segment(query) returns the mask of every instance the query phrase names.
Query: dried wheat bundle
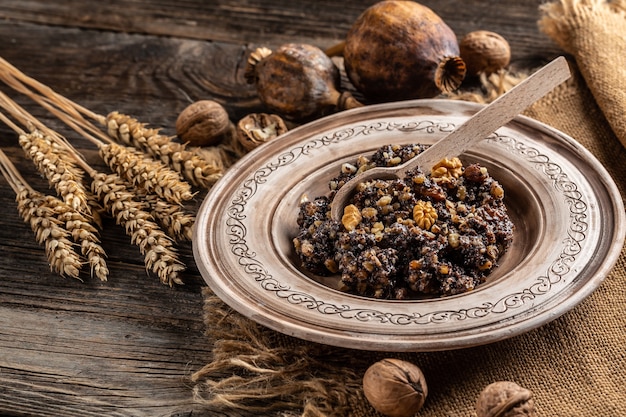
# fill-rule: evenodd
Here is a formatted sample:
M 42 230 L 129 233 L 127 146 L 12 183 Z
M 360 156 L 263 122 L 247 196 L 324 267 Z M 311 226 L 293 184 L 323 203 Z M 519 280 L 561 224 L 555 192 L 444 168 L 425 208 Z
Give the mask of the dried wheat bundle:
M 81 247 L 82 255 L 86 257 L 92 273 L 102 281 L 106 281 L 109 273 L 105 260 L 106 254 L 100 243 L 96 230 L 85 216 L 74 208 L 56 197 L 45 195 L 33 189 L 19 173 L 4 152 L 0 151 L 0 171 L 15 192 L 18 206 L 18 211 L 26 223 L 30 224 L 38 243 L 44 246 L 51 269 L 63 276 L 78 278 L 83 263 L 70 238 Z
M 124 228 L 132 243 L 138 246 L 143 255 L 146 268 L 156 274 L 163 283 L 171 285 L 183 283 L 178 274 L 186 268 L 179 259 L 171 238 L 155 222 L 153 216 L 144 210 L 148 202 L 137 201 L 136 197 L 141 195 L 164 200 L 171 206 L 193 198 L 190 185 L 181 178 L 180 174 L 159 161 L 153 159 L 136 149 L 115 143 L 109 136 L 84 119 L 81 113 L 66 99 L 39 83 L 25 76 L 0 57 L 0 78 L 17 91 L 30 97 L 98 147 L 100 155 L 115 174 L 99 173 L 88 164 L 74 147 L 57 133 L 46 127 L 7 97 L 0 104 L 24 124 L 47 133 L 53 146 L 59 145 L 68 152 L 62 156 L 64 160 L 73 161 L 91 177 L 91 189 L 105 210 Z M 158 204 L 162 222 L 181 236 L 189 236 L 189 219 L 180 216 L 164 204 Z M 98 254 L 93 247 L 96 242 L 92 241 L 81 245 L 86 254 L 93 254 L 92 270 L 97 274 L 105 271 L 97 259 Z M 61 212 L 75 227 L 80 223 L 75 217 Z M 36 87 L 43 95 L 34 92 L 19 80 L 30 80 L 27 84 Z
M 135 199 L 135 195 L 129 191 L 123 179 L 114 174 L 93 173 L 92 177 L 92 191 L 97 195 L 107 211 L 115 218 L 116 222 L 124 227 L 133 244 L 137 245 L 144 256 L 144 262 L 148 270 L 152 271 L 160 278 L 161 282 L 170 285 L 183 283 L 178 274 L 186 268 L 179 259 L 172 240 L 165 234 L 153 220 L 152 216 L 143 209 L 143 204 Z
M 57 93 L 49 87 L 26 75 L 7 61 L 0 57 L 0 78 L 8 85 L 14 89 L 32 97 L 36 96 L 39 103 L 49 108 L 53 106 L 64 114 L 66 120 L 79 125 L 93 132 L 97 129 L 87 118 L 97 122 L 108 132 L 108 136 L 117 142 L 124 145 L 133 146 L 159 160 L 178 172 L 188 181 L 194 185 L 209 189 L 222 176 L 225 169 L 235 159 L 228 156 L 233 150 L 231 145 L 220 146 L 214 147 L 213 151 L 206 152 L 206 148 L 188 147 L 184 144 L 173 141 L 171 137 L 160 134 L 158 129 L 148 128 L 134 118 L 113 111 L 107 116 L 97 114 Z
M 156 193 L 160 197 L 177 204 L 193 198 L 189 184 L 181 179 L 179 174 L 158 161 L 156 161 L 133 149 L 116 144 L 110 140 L 106 142 L 85 130 L 89 130 L 97 135 L 90 127 L 69 119 L 64 113 L 49 105 L 43 98 L 32 95 L 34 99 L 56 115 L 89 140 L 97 145 L 102 157 L 116 174 L 102 174 L 90 167 L 73 147 L 54 132 L 44 127 L 32 116 L 14 112 L 14 116 L 19 116 L 50 133 L 49 137 L 52 142 L 61 145 L 67 150 L 66 159 L 75 161 L 92 179 L 91 185 L 92 191 L 103 205 L 104 209 L 111 214 L 131 238 L 131 242 L 140 248 L 147 269 L 154 272 L 162 282 L 170 285 L 183 283 L 178 274 L 186 267 L 179 260 L 171 239 L 158 226 L 151 215 L 143 210 L 145 204 L 135 200 L 135 195 Z M 7 98 L 4 107 L 13 110 L 17 105 Z M 130 188 L 125 185 L 125 180 L 133 184 Z M 93 266 L 98 271 L 95 259 Z M 89 249 L 87 243 L 85 250 Z

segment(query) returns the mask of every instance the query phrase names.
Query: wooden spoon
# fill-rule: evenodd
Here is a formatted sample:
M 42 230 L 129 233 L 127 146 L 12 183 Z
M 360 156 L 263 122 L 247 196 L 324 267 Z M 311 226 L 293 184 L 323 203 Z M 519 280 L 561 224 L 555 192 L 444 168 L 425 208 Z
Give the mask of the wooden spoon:
M 376 167 L 365 171 L 357 175 L 343 185 L 337 192 L 331 204 L 331 215 L 333 220 L 340 220 L 343 214 L 343 210 L 354 189 L 358 184 L 375 179 L 403 179 L 408 171 L 418 166 L 426 173 L 430 172 L 433 166 L 443 159 L 458 156 L 474 144 L 481 140 L 512 119 L 555 87 L 570 77 L 569 65 L 564 57 L 559 57 L 537 71 L 510 90 L 479 111 L 456 129 L 415 157 L 403 164 L 393 167 Z

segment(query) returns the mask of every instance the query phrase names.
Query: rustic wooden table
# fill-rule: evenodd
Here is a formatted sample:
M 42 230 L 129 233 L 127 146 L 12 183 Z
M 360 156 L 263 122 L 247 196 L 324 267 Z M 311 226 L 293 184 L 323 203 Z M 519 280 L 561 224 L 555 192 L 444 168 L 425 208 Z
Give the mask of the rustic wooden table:
M 111 273 L 108 281 L 63 279 L 50 271 L 43 250 L 35 241 L 32 232 L 17 214 L 14 191 L 0 178 L 0 204 L 3 208 L 0 226 L 0 415 L 74 416 L 131 415 L 202 415 L 202 408 L 193 401 L 189 376 L 210 359 L 211 348 L 204 336 L 201 290 L 205 284 L 195 268 L 190 244 L 181 246 L 181 255 L 189 267 L 183 278 L 187 285 L 170 288 L 146 273 L 141 256 L 120 228 L 107 219 L 102 235 Z M 260 44 L 272 47 L 286 42 L 307 42 L 325 48 L 340 41 L 357 15 L 375 0 L 316 1 L 258 0 L 202 1 L 115 0 L 104 2 L 65 0 L 1 0 L 0 7 L 0 56 L 60 93 L 102 115 L 117 109 L 172 134 L 176 116 L 187 105 L 196 99 L 214 98 L 225 105 L 233 120 L 260 108 L 253 89 L 244 80 L 243 71 L 248 52 Z M 560 53 L 554 44 L 536 28 L 540 0 L 478 1 L 430 0 L 422 2 L 437 11 L 459 36 L 476 29 L 494 30 L 505 36 L 511 44 L 515 66 L 531 67 Z M 12 130 L 3 125 L 0 129 L 0 145 L 31 184 L 43 192 L 47 186 L 23 155 Z M 59 122 L 27 99 L 16 97 L 17 101 L 52 128 L 65 129 Z M 79 141 L 82 150 L 96 159 L 94 149 Z

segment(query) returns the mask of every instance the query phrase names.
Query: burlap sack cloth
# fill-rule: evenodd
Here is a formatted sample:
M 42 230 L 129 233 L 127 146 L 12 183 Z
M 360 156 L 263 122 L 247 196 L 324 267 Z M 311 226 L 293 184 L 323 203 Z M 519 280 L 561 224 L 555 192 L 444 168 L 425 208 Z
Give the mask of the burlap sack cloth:
M 626 250 L 622 254 L 613 271 L 592 295 L 565 315 L 546 325 L 514 338 L 484 346 L 453 351 L 427 353 L 387 354 L 336 348 L 294 339 L 259 326 L 230 309 L 207 289 L 205 309 L 208 341 L 214 345 L 214 360 L 193 375 L 198 400 L 204 402 L 210 415 L 243 416 L 379 416 L 368 404 L 361 391 L 361 379 L 366 368 L 379 359 L 390 356 L 408 360 L 423 368 L 429 387 L 429 395 L 419 416 L 475 416 L 475 401 L 482 388 L 496 380 L 511 380 L 533 391 L 539 416 L 626 416 Z M 586 147 L 603 163 L 618 185 L 622 196 L 626 195 L 626 114 L 626 0 L 610 3 L 598 0 L 564 0 L 541 6 L 540 28 L 573 57 L 575 77 L 528 110 L 526 114 L 567 133 Z

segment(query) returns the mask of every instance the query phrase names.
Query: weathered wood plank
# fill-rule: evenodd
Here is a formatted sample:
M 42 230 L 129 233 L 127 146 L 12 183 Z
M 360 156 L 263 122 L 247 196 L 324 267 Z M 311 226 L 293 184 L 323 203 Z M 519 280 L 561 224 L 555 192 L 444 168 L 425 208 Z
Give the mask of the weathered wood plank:
M 124 317 L 107 316 L 103 317 L 84 312 L 80 321 L 75 309 L 69 312 L 38 310 L 21 310 L 18 315 L 12 308 L 0 307 L 0 349 L 3 353 L 0 363 L 0 384 L 4 387 L 0 392 L 0 403 L 3 411 L 52 416 L 65 415 L 135 415 L 159 415 L 195 409 L 189 390 L 188 376 L 208 359 L 198 327 L 198 323 L 177 323 L 186 327 L 190 336 L 183 339 L 169 329 L 145 323 L 136 323 Z M 41 329 L 46 329 L 46 334 L 41 334 Z
M 49 2 L 38 0 L 5 0 L 0 7 L 0 17 L 49 24 L 191 38 L 242 44 L 264 42 L 274 45 L 289 42 L 308 42 L 326 48 L 342 39 L 356 17 L 368 6 L 374 4 L 376 0 L 343 0 L 339 9 L 336 2 L 311 0 L 296 2 L 286 0 L 210 2 L 195 0 L 180 2 L 137 0 L 88 3 L 72 0 Z M 421 0 L 422 4 L 429 6 L 443 18 L 459 36 L 476 29 L 494 30 L 504 35 L 511 43 L 514 60 L 526 60 L 537 58 L 538 50 L 556 53 L 556 49 L 550 40 L 536 29 L 540 0 L 529 0 L 493 2 L 467 1 L 460 6 L 457 0 Z
M 8 209 L 0 236 L 2 259 L 0 266 L 0 387 L 0 411 L 44 416 L 73 415 L 166 415 L 200 409 L 192 400 L 189 375 L 209 360 L 211 347 L 203 336 L 205 327 L 202 319 L 201 280 L 195 271 L 188 246 L 181 251 L 191 270 L 184 276 L 187 286 L 172 288 L 165 287 L 155 278 L 147 275 L 138 252 L 134 254 L 123 232 L 112 227 L 103 237 L 109 254 L 110 280 L 105 283 L 86 277 L 84 282 L 59 277 L 49 272 L 42 249 L 35 245 L 31 231 Z
M 168 128 L 173 127 L 177 114 L 192 101 L 202 98 L 212 98 L 224 104 L 235 118 L 253 110 L 258 104 L 254 88 L 246 83 L 243 77 L 244 64 L 249 52 L 245 46 L 185 39 L 156 38 L 143 35 L 123 34 L 95 31 L 84 32 L 79 29 L 59 28 L 52 37 L 49 28 L 31 24 L 3 23 L 0 27 L 0 38 L 12 40 L 0 48 L 1 56 L 26 73 L 51 87 L 60 93 L 101 114 L 116 110 L 136 116 L 145 122 Z M 44 110 L 37 114 L 46 115 Z

